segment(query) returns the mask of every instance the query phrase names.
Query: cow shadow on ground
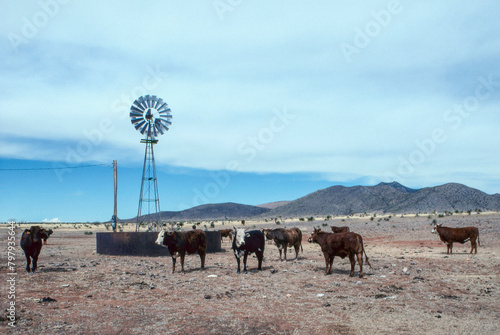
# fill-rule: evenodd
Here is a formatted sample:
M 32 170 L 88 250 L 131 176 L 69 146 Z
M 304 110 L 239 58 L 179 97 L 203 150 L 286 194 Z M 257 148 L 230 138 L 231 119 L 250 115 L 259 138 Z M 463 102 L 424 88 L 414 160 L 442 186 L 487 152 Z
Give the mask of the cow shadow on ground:
M 77 269 L 75 268 L 54 267 L 39 267 L 37 270 L 37 272 L 46 272 L 50 273 L 65 272 L 69 272 L 74 271 Z

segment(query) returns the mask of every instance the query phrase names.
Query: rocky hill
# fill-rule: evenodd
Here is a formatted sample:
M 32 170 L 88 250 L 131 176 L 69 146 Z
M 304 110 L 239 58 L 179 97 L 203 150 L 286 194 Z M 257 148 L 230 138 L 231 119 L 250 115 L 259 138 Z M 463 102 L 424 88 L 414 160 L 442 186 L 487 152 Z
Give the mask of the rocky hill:
M 293 217 L 311 215 L 347 215 L 353 213 L 422 213 L 436 210 L 440 212 L 449 211 L 465 211 L 478 209 L 485 210 L 500 210 L 500 196 L 487 194 L 481 191 L 459 184 L 452 183 L 434 187 L 415 189 L 408 188 L 398 183 L 381 183 L 375 186 L 356 186 L 352 187 L 334 186 L 317 191 L 268 212 L 265 216 L 286 216 Z
M 464 211 L 480 209 L 484 211 L 491 210 L 496 211 L 500 210 L 500 194 L 489 195 L 476 189 L 461 184 L 451 183 L 438 186 L 419 189 L 408 188 L 396 182 L 390 183 L 381 183 L 375 186 L 355 186 L 351 187 L 335 186 L 320 190 L 293 201 L 281 201 L 255 206 L 232 203 L 208 204 L 195 207 L 177 212 L 161 212 L 161 218 L 165 221 L 210 220 L 220 220 L 229 219 L 234 220 L 247 219 L 253 217 L 295 217 L 333 215 L 348 215 L 352 213 L 429 213 L 435 210 L 439 212 L 450 211 Z M 136 222 L 134 218 L 120 222 Z

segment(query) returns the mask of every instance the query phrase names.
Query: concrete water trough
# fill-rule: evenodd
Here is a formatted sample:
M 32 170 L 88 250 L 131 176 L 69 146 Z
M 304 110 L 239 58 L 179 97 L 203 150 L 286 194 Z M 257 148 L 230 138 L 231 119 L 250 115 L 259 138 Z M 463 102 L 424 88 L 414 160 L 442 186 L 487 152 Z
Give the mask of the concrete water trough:
M 98 254 L 129 256 L 169 256 L 168 248 L 155 244 L 158 234 L 157 232 L 98 232 L 96 235 L 96 250 Z M 221 252 L 221 233 L 218 231 L 205 231 L 207 238 L 207 253 Z

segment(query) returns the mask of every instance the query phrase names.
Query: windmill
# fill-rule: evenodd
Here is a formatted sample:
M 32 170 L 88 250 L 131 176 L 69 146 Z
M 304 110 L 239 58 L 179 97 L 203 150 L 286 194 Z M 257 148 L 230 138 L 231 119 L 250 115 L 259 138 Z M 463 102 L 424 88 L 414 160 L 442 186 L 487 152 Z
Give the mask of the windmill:
M 172 118 L 171 111 L 166 102 L 154 95 L 146 95 L 140 97 L 134 101 L 131 107 L 130 114 L 132 124 L 141 134 L 147 136 L 139 142 L 146 144 L 138 212 L 136 220 L 136 231 L 138 231 L 139 227 L 149 221 L 150 229 L 156 230 L 161 227 L 160 206 L 154 156 L 153 145 L 159 142 L 156 137 L 164 134 L 170 127 Z

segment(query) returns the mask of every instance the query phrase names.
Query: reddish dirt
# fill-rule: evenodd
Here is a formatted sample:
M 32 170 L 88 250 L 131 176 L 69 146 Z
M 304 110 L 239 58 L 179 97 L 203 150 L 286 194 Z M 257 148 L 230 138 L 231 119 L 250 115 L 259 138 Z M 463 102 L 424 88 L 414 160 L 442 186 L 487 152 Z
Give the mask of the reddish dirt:
M 137 257 L 100 255 L 95 253 L 95 235 L 85 235 L 83 230 L 57 229 L 43 248 L 39 261 L 39 272 L 30 275 L 25 272 L 24 256 L 18 245 L 21 229 L 17 230 L 16 264 L 17 268 L 15 301 L 17 322 L 14 328 L 9 327 L 6 310 L 10 302 L 3 284 L 0 294 L 2 313 L 0 331 L 21 334 L 317 334 L 380 334 L 399 333 L 428 334 L 445 332 L 451 334 L 500 334 L 500 213 L 436 218 L 438 222 L 453 227 L 473 225 L 479 227 L 481 244 L 476 255 L 469 255 L 470 243 L 454 245 L 454 254 L 446 256 L 446 247 L 432 231 L 431 219 L 411 216 L 376 223 L 364 218 L 308 222 L 286 220 L 286 227 L 296 226 L 304 230 L 303 253 L 294 261 L 294 252 L 288 251 L 289 261 L 280 262 L 277 248 L 271 244 L 266 245 L 263 271 L 256 271 L 257 261 L 253 256 L 248 260 L 249 274 L 236 274 L 236 262 L 227 239 L 221 244 L 226 251 L 207 255 L 207 268 L 201 272 L 199 256 L 186 256 L 186 272 L 171 274 L 171 257 Z M 365 278 L 358 278 L 358 264 L 353 278 L 349 277 L 349 259 L 335 258 L 333 275 L 324 275 L 325 265 L 319 246 L 307 242 L 312 225 L 346 225 L 363 236 L 367 254 L 374 269 L 364 266 Z M 0 269 L 0 280 L 4 284 L 8 277 L 6 225 L 0 229 L 3 242 Z M 48 297 L 57 301 L 44 302 L 40 299 Z M 257 228 L 270 227 L 270 224 L 257 224 Z

